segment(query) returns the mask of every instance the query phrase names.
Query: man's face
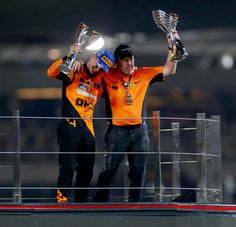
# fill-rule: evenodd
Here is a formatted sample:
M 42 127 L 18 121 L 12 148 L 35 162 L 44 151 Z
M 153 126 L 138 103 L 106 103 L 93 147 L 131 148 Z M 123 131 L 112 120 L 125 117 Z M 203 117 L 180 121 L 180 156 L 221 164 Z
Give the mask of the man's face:
M 118 58 L 117 62 L 117 66 L 122 73 L 128 75 L 129 75 L 133 72 L 134 68 L 134 56 L 130 56 L 126 57 L 122 59 Z
M 97 64 L 97 57 L 98 56 L 95 55 L 91 56 L 91 57 L 88 63 L 88 67 L 90 71 L 90 72 L 92 75 L 96 75 L 100 70 L 100 68 Z

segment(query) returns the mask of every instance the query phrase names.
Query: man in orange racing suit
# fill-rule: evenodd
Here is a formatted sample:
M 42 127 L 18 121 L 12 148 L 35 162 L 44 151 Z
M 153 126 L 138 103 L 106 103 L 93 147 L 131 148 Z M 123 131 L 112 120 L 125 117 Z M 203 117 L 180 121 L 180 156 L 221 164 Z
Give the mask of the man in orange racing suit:
M 109 187 L 113 182 L 120 164 L 126 152 L 128 154 L 130 187 L 128 202 L 139 202 L 141 199 L 142 189 L 144 182 L 146 165 L 149 147 L 149 140 L 147 127 L 143 118 L 145 115 L 147 90 L 152 83 L 165 80 L 169 76 L 175 74 L 177 64 L 170 61 L 173 53 L 169 50 L 166 62 L 164 66 L 154 67 L 148 67 L 134 68 L 134 54 L 131 48 L 127 45 L 121 45 L 116 48 L 114 53 L 117 67 L 109 69 L 108 74 L 103 74 L 103 76 L 108 96 L 108 104 L 107 106 L 111 108 L 112 119 L 105 135 L 105 166 L 103 170 L 99 175 L 97 186 L 98 188 L 93 198 L 93 202 L 104 202 L 108 201 L 110 190 L 105 188 Z M 168 35 L 167 40 L 170 47 L 172 41 Z M 174 36 L 179 39 L 177 31 Z
M 59 66 L 68 57 L 61 58 L 54 62 L 49 68 L 47 72 L 49 77 L 55 79 L 63 80 L 62 99 L 62 115 L 64 118 L 59 122 L 57 133 L 60 152 L 59 153 L 59 174 L 57 182 L 57 200 L 60 204 L 68 201 L 70 194 L 70 189 L 73 179 L 75 169 L 76 171 L 76 188 L 79 187 L 75 191 L 75 202 L 87 202 L 88 189 L 93 175 L 93 170 L 95 158 L 95 138 L 92 119 L 93 117 L 94 106 L 97 101 L 97 98 L 103 93 L 103 88 L 101 76 L 97 75 L 101 67 L 106 73 L 110 67 L 114 64 L 114 57 L 112 53 L 107 50 L 101 50 L 92 55 L 86 64 L 81 65 L 81 62 L 75 62 L 74 66 L 69 76 L 61 72 Z M 79 47 L 75 44 L 70 47 L 70 55 Z

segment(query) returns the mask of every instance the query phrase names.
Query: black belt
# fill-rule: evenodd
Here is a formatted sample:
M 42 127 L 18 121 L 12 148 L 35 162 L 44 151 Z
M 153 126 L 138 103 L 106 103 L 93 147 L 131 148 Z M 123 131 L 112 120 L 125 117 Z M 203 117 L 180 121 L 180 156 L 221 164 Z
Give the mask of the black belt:
M 125 129 L 129 130 L 137 128 L 143 125 L 144 123 L 145 125 L 145 122 L 141 122 L 143 123 L 132 125 L 128 125 L 120 126 L 112 124 L 112 126 L 123 129 Z

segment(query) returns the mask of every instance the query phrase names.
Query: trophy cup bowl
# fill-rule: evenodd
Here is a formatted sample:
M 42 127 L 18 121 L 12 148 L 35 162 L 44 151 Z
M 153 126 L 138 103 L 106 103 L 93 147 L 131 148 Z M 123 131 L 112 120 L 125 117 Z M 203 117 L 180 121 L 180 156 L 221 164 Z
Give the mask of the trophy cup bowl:
M 186 49 L 180 40 L 175 38 L 172 34 L 176 32 L 177 23 L 179 22 L 178 20 L 179 18 L 177 14 L 173 13 L 167 13 L 161 10 L 153 10 L 152 13 L 153 18 L 158 27 L 168 35 L 170 35 L 170 36 L 172 43 L 172 47 L 171 45 L 172 50 L 172 54 L 171 61 L 174 62 L 178 62 L 184 60 L 188 55 L 188 53 Z
M 62 63 L 59 67 L 60 71 L 68 75 L 70 74 L 74 64 L 75 60 L 77 60 L 79 55 L 82 51 L 85 48 L 89 45 L 96 41 L 101 35 L 101 34 L 95 31 L 91 31 L 87 25 L 83 23 L 80 23 L 77 28 L 76 33 L 76 43 L 77 43 L 79 47 L 78 51 L 73 53 L 68 56 L 66 60 L 62 62 Z

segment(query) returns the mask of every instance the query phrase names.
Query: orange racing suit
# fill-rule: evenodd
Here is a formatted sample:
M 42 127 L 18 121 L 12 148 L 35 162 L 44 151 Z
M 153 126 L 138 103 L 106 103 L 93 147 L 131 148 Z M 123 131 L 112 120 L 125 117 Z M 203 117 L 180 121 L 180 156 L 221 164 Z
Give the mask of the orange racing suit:
M 95 158 L 95 143 L 93 123 L 92 120 L 94 108 L 98 98 L 102 93 L 103 88 L 101 76 L 98 75 L 94 76 L 91 75 L 86 65 L 83 65 L 77 73 L 73 71 L 68 75 L 63 74 L 58 68 L 64 59 L 61 58 L 54 62 L 49 68 L 47 73 L 50 78 L 58 79 L 63 81 L 62 96 L 62 115 L 64 118 L 59 122 L 57 133 L 60 152 L 59 155 L 59 164 L 60 168 L 57 183 L 58 203 L 61 196 L 67 201 L 70 195 L 70 191 L 68 188 L 72 187 L 72 182 L 74 174 L 74 170 L 76 170 L 76 187 L 85 188 L 81 189 L 75 190 L 75 202 L 86 202 L 87 198 L 88 190 L 93 174 L 93 170 Z

